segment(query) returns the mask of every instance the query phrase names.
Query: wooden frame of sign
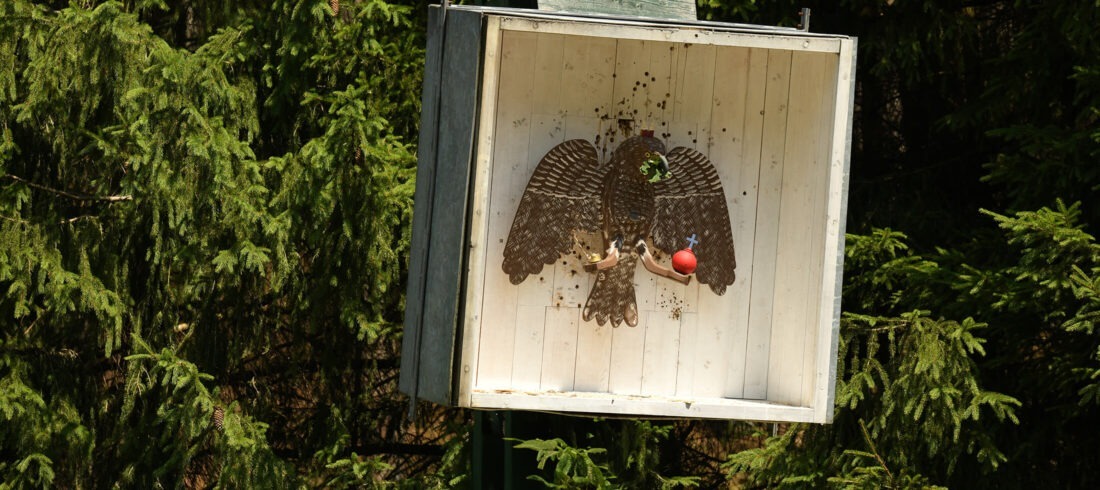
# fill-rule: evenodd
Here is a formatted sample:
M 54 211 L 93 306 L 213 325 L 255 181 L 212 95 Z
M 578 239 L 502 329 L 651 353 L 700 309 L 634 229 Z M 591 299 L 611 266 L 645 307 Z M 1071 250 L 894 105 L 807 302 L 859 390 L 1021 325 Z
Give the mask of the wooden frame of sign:
M 854 74 L 855 38 L 756 26 L 570 16 L 518 10 L 454 7 L 444 16 L 432 9 L 401 384 L 412 397 L 465 407 L 647 416 L 691 417 L 827 423 L 832 420 Z M 594 143 L 605 160 L 622 140 L 648 127 L 670 147 L 687 146 L 708 156 L 723 182 L 736 250 L 737 280 L 721 296 L 694 281 L 686 286 L 637 269 L 635 283 L 639 320 L 636 327 L 584 322 L 581 312 L 594 276 L 583 270 L 583 252 L 600 248 L 599 237 L 577 236 L 576 250 L 515 286 L 501 269 L 502 252 L 519 200 L 536 164 L 554 145 L 577 137 Z

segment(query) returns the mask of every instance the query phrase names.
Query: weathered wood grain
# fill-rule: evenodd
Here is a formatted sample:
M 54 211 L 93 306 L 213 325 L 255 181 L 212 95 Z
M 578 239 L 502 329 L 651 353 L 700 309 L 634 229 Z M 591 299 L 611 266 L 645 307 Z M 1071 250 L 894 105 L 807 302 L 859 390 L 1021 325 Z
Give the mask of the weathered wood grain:
M 399 378 L 399 389 L 414 399 L 419 397 L 420 342 L 422 338 L 422 324 L 425 276 L 430 238 L 431 213 L 434 190 L 435 159 L 438 127 L 443 28 L 441 15 L 438 9 L 431 9 L 429 13 L 428 46 L 426 55 L 419 140 L 417 172 L 409 263 L 409 278 L 406 293 L 406 308 L 402 349 L 402 367 Z
M 419 332 L 417 397 L 446 405 L 453 402 L 453 369 L 456 352 L 457 327 L 462 306 L 460 302 L 466 258 L 466 217 L 477 108 L 480 61 L 481 15 L 474 12 L 451 12 L 446 19 L 446 39 L 442 44 L 443 58 L 440 82 L 447 86 L 441 93 L 436 150 L 434 157 L 433 191 L 428 199 L 431 207 L 427 234 L 430 247 L 423 262 L 427 267 L 417 271 L 424 279 L 419 305 L 422 310 Z
M 539 0 L 539 10 L 559 12 L 645 17 L 665 19 L 690 20 L 697 20 L 696 3 L 692 0 L 604 0 L 600 1 L 582 0 Z
M 779 242 L 779 220 L 783 200 L 786 195 L 782 179 L 785 164 L 786 132 L 791 63 L 791 51 L 768 51 L 760 156 L 759 185 L 756 209 L 756 229 L 749 313 L 749 339 L 745 370 L 744 399 L 767 399 L 771 373 L 785 360 L 770 357 L 770 347 L 777 333 L 774 311 L 774 301 L 777 284 L 775 275 Z
M 771 348 L 767 400 L 807 406 L 810 401 L 803 399 L 803 380 L 810 375 L 806 368 L 812 368 L 812 362 L 807 362 L 807 343 L 812 344 L 817 332 L 817 324 L 812 318 L 820 300 L 822 255 L 817 252 L 824 235 L 824 180 L 828 156 L 822 143 L 829 135 L 822 132 L 824 100 L 822 94 L 826 56 L 807 53 L 793 53 L 791 64 L 789 106 L 782 178 L 783 199 L 779 219 Z

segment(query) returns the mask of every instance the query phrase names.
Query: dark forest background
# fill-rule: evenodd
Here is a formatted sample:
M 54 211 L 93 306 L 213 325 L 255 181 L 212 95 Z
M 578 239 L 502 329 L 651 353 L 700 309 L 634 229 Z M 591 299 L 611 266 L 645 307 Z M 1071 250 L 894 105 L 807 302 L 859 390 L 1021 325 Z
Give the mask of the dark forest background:
M 49 1 L 0 1 L 0 488 L 320 487 L 445 488 L 470 486 L 471 413 L 423 404 L 414 423 L 396 386 L 411 217 L 427 8 L 411 0 L 91 0 Z M 901 488 L 1096 488 L 1100 479 L 1100 331 L 1100 247 L 1092 234 L 1100 222 L 1100 1 L 917 0 L 772 2 L 699 0 L 701 19 L 793 26 L 800 6 L 813 8 L 812 30 L 858 36 L 859 47 L 836 420 L 831 426 L 734 422 L 547 419 L 555 437 L 526 439 L 517 453 L 538 473 L 528 484 L 558 488 L 790 487 Z

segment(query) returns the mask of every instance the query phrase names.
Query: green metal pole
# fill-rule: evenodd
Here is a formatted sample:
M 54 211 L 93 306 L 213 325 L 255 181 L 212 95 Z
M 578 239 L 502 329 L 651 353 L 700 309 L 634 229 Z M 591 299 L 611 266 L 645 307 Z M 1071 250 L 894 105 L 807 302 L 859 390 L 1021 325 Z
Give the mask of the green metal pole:
M 472 462 L 472 488 L 484 490 L 504 490 L 510 487 L 506 483 L 505 475 L 507 466 L 504 455 L 508 443 L 504 440 L 505 434 L 505 412 L 489 411 L 475 411 L 471 454 Z
M 532 483 L 527 477 L 537 473 L 537 464 L 533 452 L 515 449 L 516 440 L 551 437 L 548 424 L 554 416 L 545 414 L 510 411 L 479 411 L 474 411 L 474 426 L 472 435 L 471 462 L 471 488 L 485 490 L 516 490 L 530 488 Z

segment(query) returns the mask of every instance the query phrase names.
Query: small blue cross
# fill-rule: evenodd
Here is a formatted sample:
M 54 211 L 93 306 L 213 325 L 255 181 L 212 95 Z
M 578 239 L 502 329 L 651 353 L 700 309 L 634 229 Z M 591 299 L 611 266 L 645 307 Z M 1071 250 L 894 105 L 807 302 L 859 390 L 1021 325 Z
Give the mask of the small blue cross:
M 692 233 L 694 234 L 686 238 L 689 244 L 689 249 L 693 248 L 693 247 L 699 243 L 699 241 L 696 237 L 696 234 Z

